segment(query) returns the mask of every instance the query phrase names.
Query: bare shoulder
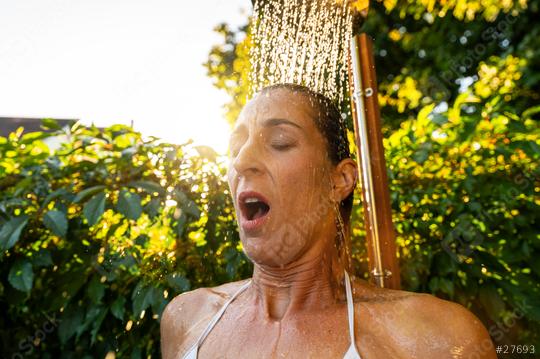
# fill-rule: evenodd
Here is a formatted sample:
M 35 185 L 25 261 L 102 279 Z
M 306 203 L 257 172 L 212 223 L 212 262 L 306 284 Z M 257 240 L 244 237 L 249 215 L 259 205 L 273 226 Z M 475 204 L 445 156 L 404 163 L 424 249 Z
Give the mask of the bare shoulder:
M 383 289 L 360 283 L 356 288 L 358 294 L 355 299 L 360 311 L 362 306 L 370 308 L 374 316 L 382 316 L 385 328 L 395 334 L 400 333 L 401 338 L 410 338 L 411 349 L 418 353 L 423 353 L 419 357 L 461 357 L 466 358 L 470 357 L 490 359 L 496 357 L 492 342 L 486 329 L 476 316 L 460 304 L 440 299 L 430 294 L 416 293 L 398 290 Z
M 442 350 L 450 350 L 451 354 L 458 357 L 491 358 L 496 358 L 496 356 L 493 344 L 487 330 L 478 318 L 471 312 L 462 305 L 452 302 L 440 299 L 434 296 L 427 294 L 418 294 L 409 298 L 411 309 L 422 314 L 419 318 L 424 322 L 429 324 L 425 327 L 432 332 L 438 333 L 441 337 L 446 338 L 447 347 Z M 423 335 L 428 336 L 431 332 L 424 332 Z
M 160 325 L 162 358 L 166 359 L 175 358 L 195 343 L 194 338 L 198 337 L 204 328 L 203 327 L 220 308 L 245 282 L 243 281 L 233 282 L 210 288 L 200 288 L 180 294 L 171 300 L 163 312 Z

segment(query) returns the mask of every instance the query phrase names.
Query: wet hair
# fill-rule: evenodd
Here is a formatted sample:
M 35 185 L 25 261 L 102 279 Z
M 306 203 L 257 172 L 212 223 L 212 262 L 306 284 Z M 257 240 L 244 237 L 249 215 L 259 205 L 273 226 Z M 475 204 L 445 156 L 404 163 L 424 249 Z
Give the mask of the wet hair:
M 325 139 L 327 144 L 327 152 L 330 160 L 333 165 L 337 165 L 344 159 L 351 157 L 346 125 L 336 104 L 329 98 L 306 87 L 301 85 L 285 83 L 273 85 L 263 88 L 260 93 L 263 94 L 268 93 L 274 90 L 283 89 L 300 94 L 308 98 L 314 109 L 319 116 L 315 118 L 315 122 L 316 126 Z M 345 223 L 349 223 L 351 215 L 354 193 L 354 189 L 340 204 L 341 214 Z

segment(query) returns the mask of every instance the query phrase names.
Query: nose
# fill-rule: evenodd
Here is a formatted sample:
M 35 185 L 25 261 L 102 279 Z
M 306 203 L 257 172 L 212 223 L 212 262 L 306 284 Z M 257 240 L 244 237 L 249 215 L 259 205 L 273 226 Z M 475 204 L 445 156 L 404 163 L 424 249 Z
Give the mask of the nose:
M 245 176 L 249 174 L 256 174 L 262 172 L 263 165 L 261 159 L 262 155 L 257 142 L 250 139 L 245 142 L 236 156 L 234 157 L 232 165 L 234 169 L 238 175 Z

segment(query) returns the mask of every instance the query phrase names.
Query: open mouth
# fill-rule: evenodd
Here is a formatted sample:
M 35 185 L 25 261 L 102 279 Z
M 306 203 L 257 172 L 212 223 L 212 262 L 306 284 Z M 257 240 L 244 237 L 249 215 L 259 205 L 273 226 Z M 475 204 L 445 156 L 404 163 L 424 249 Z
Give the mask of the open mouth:
M 268 202 L 261 194 L 254 192 L 242 192 L 239 197 L 238 201 L 242 216 L 244 220 L 253 224 L 260 222 L 270 211 L 270 206 Z

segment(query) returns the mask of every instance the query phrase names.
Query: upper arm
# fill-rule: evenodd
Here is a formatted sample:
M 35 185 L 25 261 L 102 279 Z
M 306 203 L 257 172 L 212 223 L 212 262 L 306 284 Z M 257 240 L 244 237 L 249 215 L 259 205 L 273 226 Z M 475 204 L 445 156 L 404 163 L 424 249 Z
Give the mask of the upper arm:
M 475 315 L 459 304 L 452 303 L 453 308 L 453 324 L 455 336 L 455 343 L 456 347 L 463 347 L 463 358 L 495 359 L 497 358 L 493 344 L 489 334 L 485 327 Z
M 160 325 L 161 347 L 162 359 L 171 359 L 175 357 L 179 347 L 182 343 L 183 328 L 182 319 L 179 313 L 183 306 L 184 298 L 181 296 L 177 296 L 167 305 L 162 315 Z
M 180 294 L 173 299 L 166 307 L 163 312 L 160 323 L 161 349 L 163 359 L 171 359 L 175 358 L 185 349 L 186 343 L 192 336 L 188 333 L 192 331 L 193 319 L 201 315 L 201 308 L 204 308 L 205 300 L 205 294 L 204 289 L 197 289 L 192 291 Z
M 180 294 L 173 299 L 166 307 L 163 312 L 160 323 L 161 349 L 163 359 L 171 359 L 176 358 L 187 350 L 193 343 L 193 341 L 199 334 L 200 323 L 208 323 L 208 317 L 215 314 L 214 307 L 217 302 L 212 300 L 209 296 L 209 292 L 207 288 L 199 288 L 192 291 Z
M 449 340 L 447 342 L 449 347 L 444 349 L 448 354 L 448 349 L 453 357 L 466 358 L 493 359 L 497 358 L 492 342 L 487 330 L 478 318 L 471 312 L 459 304 L 442 300 L 432 297 L 429 307 L 429 311 L 432 318 L 440 318 L 436 323 L 438 332 Z

